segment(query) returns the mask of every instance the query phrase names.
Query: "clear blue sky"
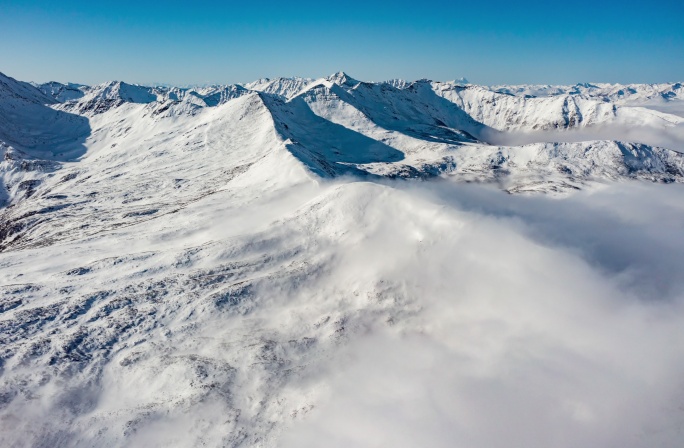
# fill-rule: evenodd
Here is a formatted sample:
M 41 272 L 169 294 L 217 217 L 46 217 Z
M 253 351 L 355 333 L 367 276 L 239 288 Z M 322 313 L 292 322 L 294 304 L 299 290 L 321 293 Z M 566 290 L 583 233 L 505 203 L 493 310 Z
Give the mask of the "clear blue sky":
M 593 0 L 551 1 L 471 1 L 467 2 L 429 1 L 303 1 L 277 2 L 266 0 L 252 2 L 210 1 L 184 2 L 176 1 L 0 0 L 0 71 L 22 80 L 80 82 L 90 84 L 116 79 L 131 82 L 184 84 L 245 82 L 261 77 L 292 76 L 320 77 L 342 70 L 361 80 L 381 80 L 391 78 L 448 80 L 463 76 L 476 83 L 666 82 L 684 80 L 684 0 L 672 1 Z

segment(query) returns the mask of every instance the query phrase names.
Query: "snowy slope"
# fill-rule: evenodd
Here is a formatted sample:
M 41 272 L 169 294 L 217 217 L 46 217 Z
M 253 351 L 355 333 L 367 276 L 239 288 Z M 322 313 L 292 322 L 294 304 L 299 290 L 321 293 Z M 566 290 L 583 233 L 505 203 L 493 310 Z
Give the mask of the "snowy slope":
M 50 107 L 55 105 L 56 100 L 28 83 L 21 83 L 0 73 L 0 207 L 15 200 L 32 195 L 42 178 L 59 167 L 57 162 L 72 159 L 82 155 L 86 152 L 83 144 L 91 129 L 86 117 L 56 110 Z
M 280 78 L 247 84 L 196 88 L 150 87 L 114 82 L 79 89 L 84 96 L 70 95 L 56 83 L 36 87 L 0 76 L 0 176 L 0 446 L 322 446 L 452 446 L 671 446 L 681 434 L 682 347 L 684 284 L 681 280 L 684 161 L 681 116 L 613 101 L 609 87 L 604 95 L 538 89 L 536 97 L 458 82 L 363 82 L 341 72 L 322 79 Z M 651 134 L 622 132 L 620 126 L 651 130 Z M 600 138 L 607 128 L 623 138 Z
M 202 109 L 191 121 L 180 119 L 169 109 L 157 115 L 144 104 L 128 103 L 105 114 L 96 115 L 91 121 L 94 129 L 88 141 L 89 152 L 79 162 L 65 165 L 55 175 L 45 178 L 36 189 L 36 199 L 29 208 L 17 207 L 3 213 L 5 222 L 22 228 L 22 233 L 14 234 L 10 244 L 28 245 L 43 244 L 47 240 L 76 239 L 108 229 L 129 225 L 173 212 L 219 189 L 234 177 L 247 172 L 253 165 L 278 164 L 285 170 L 278 176 L 268 173 L 268 182 L 277 182 L 280 176 L 293 174 L 284 168 L 293 162 L 281 139 L 276 135 L 270 113 L 255 93 L 219 107 Z M 109 204 L 94 220 L 82 220 L 101 208 L 102 204 Z M 36 229 L 32 227 L 46 219 L 54 219 L 53 225 Z M 295 167 L 303 177 L 305 168 Z M 297 181 L 288 177 L 286 181 Z
M 56 101 L 28 83 L 23 83 L 0 74 L 0 140 L 21 150 L 29 151 L 36 156 L 53 159 L 62 159 L 74 156 L 65 153 L 63 149 L 76 146 L 74 142 L 87 135 L 89 128 L 86 118 L 76 115 L 60 111 L 50 107 L 56 105 Z

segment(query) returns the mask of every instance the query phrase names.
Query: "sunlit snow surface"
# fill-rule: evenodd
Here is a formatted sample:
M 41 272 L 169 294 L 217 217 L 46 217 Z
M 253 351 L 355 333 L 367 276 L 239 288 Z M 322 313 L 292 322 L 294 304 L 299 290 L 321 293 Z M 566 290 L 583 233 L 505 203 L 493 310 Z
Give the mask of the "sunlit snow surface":
M 684 167 L 680 85 L 551 87 L 547 86 L 480 87 L 455 83 L 361 83 L 339 73 L 323 80 L 293 79 L 261 80 L 247 85 L 186 89 L 150 88 L 114 82 L 94 87 L 26 84 L 0 77 L 1 196 L 0 236 L 0 446 L 453 447 L 680 447 L 684 439 Z

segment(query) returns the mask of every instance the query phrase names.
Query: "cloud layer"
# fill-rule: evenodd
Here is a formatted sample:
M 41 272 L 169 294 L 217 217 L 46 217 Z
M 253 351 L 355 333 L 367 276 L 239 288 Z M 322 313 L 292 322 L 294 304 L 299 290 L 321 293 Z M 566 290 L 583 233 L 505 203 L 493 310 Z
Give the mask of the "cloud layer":
M 564 199 L 541 197 L 512 197 L 480 187 L 454 188 L 432 184 L 426 190 L 410 193 L 444 205 L 447 214 L 461 223 L 447 232 L 423 239 L 428 248 L 402 260 L 390 275 L 421 303 L 423 311 L 403 322 L 360 336 L 337 356 L 321 374 L 321 405 L 284 435 L 283 446 L 432 447 L 566 447 L 587 446 L 616 447 L 679 446 L 684 431 L 683 390 L 684 348 L 683 280 L 684 252 L 680 236 L 684 226 L 681 187 L 630 185 L 614 186 Z M 393 255 L 396 246 L 384 248 Z

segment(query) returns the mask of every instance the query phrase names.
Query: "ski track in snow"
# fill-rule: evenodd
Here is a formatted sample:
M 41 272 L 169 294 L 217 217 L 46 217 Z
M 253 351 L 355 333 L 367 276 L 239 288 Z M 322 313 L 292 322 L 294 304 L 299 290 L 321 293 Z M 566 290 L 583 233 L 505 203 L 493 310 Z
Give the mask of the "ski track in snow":
M 94 87 L 56 83 L 33 85 L 0 76 L 0 446 L 168 446 L 287 447 L 320 446 L 473 447 L 680 446 L 684 436 L 684 309 L 684 239 L 684 165 L 680 83 L 655 85 L 485 86 L 430 81 L 365 83 L 341 73 L 322 79 L 262 79 L 249 84 L 188 89 L 137 86 L 117 81 Z

